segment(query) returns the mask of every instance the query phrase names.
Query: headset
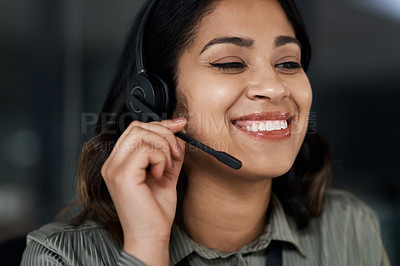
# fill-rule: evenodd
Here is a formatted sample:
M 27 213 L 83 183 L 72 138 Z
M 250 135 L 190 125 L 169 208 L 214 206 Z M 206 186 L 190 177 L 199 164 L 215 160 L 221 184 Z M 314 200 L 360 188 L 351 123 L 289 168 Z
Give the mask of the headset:
M 166 82 L 165 82 L 157 75 L 146 71 L 144 55 L 144 32 L 151 13 L 157 1 L 158 0 L 152 0 L 144 12 L 142 18 L 139 23 L 139 26 L 136 38 L 135 56 L 136 69 L 137 73 L 131 79 L 126 90 L 126 107 L 136 116 L 138 120 L 143 122 L 158 121 L 162 121 L 161 117 L 171 109 L 172 100 L 171 92 Z M 175 135 L 190 144 L 208 153 L 224 164 L 234 169 L 240 169 L 242 164 L 239 160 L 224 152 L 215 150 L 196 140 L 182 132 L 177 132 Z

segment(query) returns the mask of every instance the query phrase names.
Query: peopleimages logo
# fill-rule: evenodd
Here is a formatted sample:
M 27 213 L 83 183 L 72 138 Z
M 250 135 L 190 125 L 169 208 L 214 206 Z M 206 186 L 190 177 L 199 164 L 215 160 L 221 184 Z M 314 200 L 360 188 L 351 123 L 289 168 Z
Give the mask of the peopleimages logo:
M 82 113 L 81 120 L 81 133 L 86 135 L 91 133 L 91 131 L 99 120 L 100 122 L 100 132 L 107 134 L 116 134 L 125 130 L 129 123 L 138 119 L 135 113 L 129 112 L 125 112 L 118 117 L 117 113 L 103 113 L 99 115 L 95 113 Z M 185 130 L 188 135 L 192 135 L 194 128 L 201 128 L 205 134 L 220 134 L 228 130 L 224 123 L 215 119 L 213 114 L 209 113 L 194 116 L 193 114 L 185 113 L 181 113 L 176 116 L 179 117 L 185 116 L 188 120 Z M 315 134 L 317 131 L 317 116 L 315 112 L 310 112 L 308 115 L 308 123 L 307 134 Z M 295 134 L 303 132 L 303 126 L 297 123 L 293 129 L 292 127 L 291 133 Z M 168 119 L 166 114 L 164 114 L 160 117 L 164 120 Z M 142 117 L 149 117 L 151 116 L 143 112 Z

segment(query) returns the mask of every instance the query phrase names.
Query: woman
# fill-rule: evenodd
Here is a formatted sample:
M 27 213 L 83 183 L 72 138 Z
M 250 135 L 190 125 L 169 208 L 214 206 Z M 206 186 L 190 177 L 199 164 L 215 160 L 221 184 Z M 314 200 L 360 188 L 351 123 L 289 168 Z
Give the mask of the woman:
M 381 239 L 377 219 L 371 210 L 351 195 L 337 191 L 325 191 L 329 175 L 329 155 L 327 147 L 319 137 L 306 132 L 312 97 L 312 91 L 305 71 L 309 63 L 310 45 L 299 14 L 292 0 L 185 0 L 158 0 L 154 5 L 146 22 L 144 42 L 147 71 L 158 74 L 172 89 L 173 103 L 165 120 L 154 122 L 128 121 L 125 115 L 128 111 L 125 106 L 126 89 L 133 75 L 140 71 L 135 64 L 135 49 L 137 33 L 145 7 L 129 36 L 117 74 L 101 113 L 116 113 L 115 120 L 97 123 L 96 136 L 83 148 L 78 173 L 78 192 L 83 212 L 71 223 L 61 222 L 50 224 L 30 234 L 22 265 L 48 264 L 55 265 L 218 265 L 369 265 L 389 265 Z M 228 167 L 202 151 L 187 145 L 173 134 L 182 131 L 208 145 L 240 159 L 243 166 L 238 170 Z

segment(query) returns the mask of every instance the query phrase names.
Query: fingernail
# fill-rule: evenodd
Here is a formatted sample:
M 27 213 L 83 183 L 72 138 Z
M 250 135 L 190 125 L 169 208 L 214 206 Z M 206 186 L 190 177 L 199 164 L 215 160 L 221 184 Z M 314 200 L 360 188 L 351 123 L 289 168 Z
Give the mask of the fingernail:
M 185 119 L 185 117 L 177 117 L 179 118 L 174 118 L 173 121 L 177 123 L 180 122 L 184 121 Z

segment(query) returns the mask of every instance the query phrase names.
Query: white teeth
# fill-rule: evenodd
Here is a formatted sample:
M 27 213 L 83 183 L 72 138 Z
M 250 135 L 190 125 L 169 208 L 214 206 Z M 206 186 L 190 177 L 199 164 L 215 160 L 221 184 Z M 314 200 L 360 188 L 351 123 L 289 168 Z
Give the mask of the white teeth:
M 274 122 L 272 121 L 267 121 L 266 123 L 266 127 L 267 131 L 273 131 L 274 129 Z
M 246 127 L 242 127 L 242 128 L 252 132 L 265 131 L 271 131 L 285 129 L 288 127 L 287 121 L 285 120 L 272 120 L 274 121 L 269 120 L 271 121 L 266 121 L 262 122 L 258 121 L 253 121 L 252 120 L 251 125 L 247 125 Z

